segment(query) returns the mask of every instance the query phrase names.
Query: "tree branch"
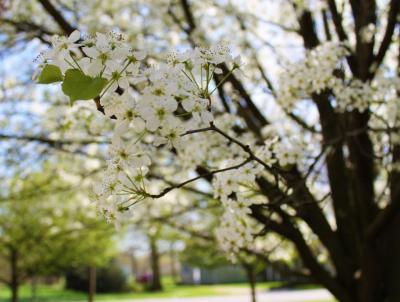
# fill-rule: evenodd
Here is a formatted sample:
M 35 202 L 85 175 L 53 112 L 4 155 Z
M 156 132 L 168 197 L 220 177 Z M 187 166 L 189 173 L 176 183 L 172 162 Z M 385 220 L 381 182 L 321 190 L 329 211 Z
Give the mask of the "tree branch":
M 390 4 L 390 8 L 388 17 L 388 21 L 385 33 L 383 39 L 381 43 L 378 51 L 374 59 L 374 65 L 376 66 L 375 70 L 377 69 L 382 62 L 389 47 L 391 43 L 395 28 L 398 21 L 400 9 L 400 1 L 396 0 L 392 0 Z
M 329 9 L 331 14 L 335 29 L 340 41 L 347 41 L 348 39 L 347 33 L 345 31 L 343 25 L 342 16 L 339 12 L 336 5 L 336 1 L 334 0 L 327 0 Z
M 70 35 L 76 28 L 73 27 L 55 7 L 50 1 L 51 0 L 38 0 L 38 1 L 43 7 L 52 17 L 53 19 L 65 33 L 66 35 Z
M 63 145 L 71 145 L 73 144 L 86 145 L 94 143 L 98 144 L 102 144 L 107 143 L 104 141 L 99 141 L 94 139 L 80 140 L 68 140 L 70 139 L 64 140 L 56 140 L 52 139 L 42 136 L 18 135 L 8 134 L 4 134 L 0 133 L 0 139 L 9 140 L 18 140 L 43 143 L 48 145 L 61 147 Z
M 146 197 L 149 197 L 157 199 L 165 195 L 171 191 L 182 187 L 190 183 L 200 179 L 203 178 L 207 178 L 216 174 L 228 171 L 237 169 L 243 166 L 248 163 L 253 159 L 249 158 L 244 161 L 236 165 L 225 168 L 214 170 L 190 179 L 183 182 L 166 188 L 161 192 L 158 194 L 145 194 Z

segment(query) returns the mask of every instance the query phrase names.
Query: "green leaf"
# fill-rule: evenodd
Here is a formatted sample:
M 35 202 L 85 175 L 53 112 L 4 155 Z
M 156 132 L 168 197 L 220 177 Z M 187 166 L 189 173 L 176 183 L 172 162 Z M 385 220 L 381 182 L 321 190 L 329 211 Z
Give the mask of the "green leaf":
M 93 99 L 98 96 L 106 85 L 108 81 L 106 79 L 99 77 L 91 77 L 84 74 L 81 70 L 77 69 L 70 69 L 66 71 L 63 84 L 62 85 L 62 90 L 64 94 L 70 97 L 71 103 L 77 100 L 88 100 Z
M 38 82 L 42 84 L 48 84 L 61 81 L 63 80 L 63 77 L 61 71 L 57 66 L 49 64 L 47 64 L 43 69 L 39 77 L 39 78 Z

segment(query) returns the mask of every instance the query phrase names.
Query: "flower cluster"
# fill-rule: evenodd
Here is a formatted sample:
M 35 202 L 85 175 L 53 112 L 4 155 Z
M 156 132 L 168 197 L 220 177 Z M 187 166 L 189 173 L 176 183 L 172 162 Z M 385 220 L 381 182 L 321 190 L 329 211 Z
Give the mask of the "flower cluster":
M 220 112 L 214 98 L 213 94 L 224 81 L 241 66 L 240 58 L 232 56 L 228 47 L 223 45 L 206 48 L 197 48 L 180 53 L 173 52 L 166 55 L 164 60 L 155 64 L 148 64 L 154 60 L 144 52 L 131 49 L 120 35 L 112 34 L 106 35 L 98 33 L 93 37 L 83 39 L 76 30 L 68 38 L 56 37 L 52 39 L 53 48 L 43 55 L 44 59 L 43 67 L 37 78 L 40 83 L 62 82 L 63 93 L 70 97 L 71 102 L 94 99 L 98 109 L 104 112 L 103 119 L 114 126 L 109 134 L 111 143 L 108 149 L 109 156 L 103 181 L 94 188 L 94 198 L 102 212 L 110 222 L 117 222 L 125 216 L 131 215 L 130 211 L 136 203 L 148 199 L 160 198 L 175 187 L 168 187 L 163 191 L 152 179 L 151 174 L 159 167 L 173 160 L 178 172 L 187 171 L 186 178 L 199 167 L 211 172 L 214 197 L 220 201 L 225 210 L 216 233 L 223 249 L 228 252 L 237 252 L 251 243 L 253 231 L 248 215 L 252 204 L 267 201 L 258 193 L 256 179 L 268 173 L 266 168 L 277 164 L 284 166 L 296 164 L 302 149 L 301 144 L 290 144 L 272 137 L 262 143 L 242 127 L 244 123 L 237 116 Z M 97 118 L 91 127 L 97 130 L 101 124 Z
M 356 110 L 361 112 L 366 110 L 372 104 L 381 102 L 387 98 L 391 91 L 397 84 L 387 78 L 377 75 L 372 82 L 363 82 L 360 80 L 352 78 L 351 80 L 346 79 L 346 71 L 341 67 L 341 63 L 348 52 L 344 45 L 328 42 L 317 47 L 308 53 L 303 61 L 290 64 L 287 69 L 280 77 L 280 84 L 279 101 L 282 106 L 292 108 L 299 100 L 308 99 L 314 95 L 329 90 L 333 92 L 334 98 L 334 106 L 340 112 Z
M 221 223 L 215 232 L 216 237 L 220 245 L 221 249 L 227 253 L 232 261 L 235 261 L 235 255 L 240 252 L 241 248 L 252 246 L 253 240 L 254 240 L 253 235 L 247 221 L 248 214 L 250 213 L 250 209 L 247 205 L 241 204 L 235 200 L 230 202 L 230 205 L 234 206 L 234 208 L 229 208 L 226 210 L 221 218 Z
M 372 87 L 370 83 L 365 83 L 361 81 L 356 79 L 347 84 L 343 84 L 339 79 L 336 79 L 336 83 L 331 87 L 336 97 L 337 101 L 337 107 L 339 111 L 352 110 L 356 109 L 362 111 L 366 110 L 373 100 L 374 98 L 374 92 Z
M 309 98 L 312 94 L 321 92 L 326 89 L 330 88 L 336 83 L 335 79 L 332 75 L 334 70 L 339 67 L 339 62 L 347 52 L 345 48 L 341 45 L 338 45 L 333 42 L 322 44 L 322 45 L 308 52 L 304 60 L 303 61 L 290 64 L 285 72 L 280 76 L 280 93 L 278 101 L 284 106 L 290 108 L 294 106 L 299 100 Z
M 152 162 L 151 153 L 162 145 L 179 153 L 184 152 L 185 133 L 190 130 L 208 126 L 214 119 L 211 95 L 220 84 L 213 81 L 214 74 L 222 74 L 220 63 L 229 67 L 228 75 L 240 67 L 240 58 L 233 58 L 228 47 L 221 45 L 209 48 L 199 48 L 181 53 L 169 53 L 165 61 L 155 66 L 148 66 L 145 53 L 130 49 L 120 35 L 112 34 L 106 35 L 98 33 L 93 37 L 82 39 L 79 32 L 75 31 L 68 38 L 55 36 L 52 40 L 52 49 L 44 54 L 43 72 L 48 65 L 56 66 L 61 72 L 60 80 L 63 81 L 63 90 L 68 96 L 68 92 L 65 88 L 69 70 L 79 71 L 85 81 L 88 76 L 90 86 L 97 79 L 103 79 L 104 83 L 98 92 L 99 102 L 106 116 L 116 120 L 109 153 L 110 157 L 105 180 L 94 190 L 101 207 L 111 220 L 135 203 L 151 196 L 146 185 L 146 175 Z M 80 100 L 80 95 L 74 98 Z

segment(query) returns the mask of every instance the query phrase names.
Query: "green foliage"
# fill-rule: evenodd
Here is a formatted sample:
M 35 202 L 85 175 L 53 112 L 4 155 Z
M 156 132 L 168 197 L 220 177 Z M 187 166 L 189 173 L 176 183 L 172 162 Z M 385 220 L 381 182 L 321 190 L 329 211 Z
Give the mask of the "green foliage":
M 102 218 L 97 216 L 95 210 L 80 200 L 79 193 L 71 189 L 71 184 L 62 180 L 52 171 L 41 171 L 24 178 L 16 176 L 9 188 L 10 193 L 8 199 L 0 205 L 0 260 L 3 265 L 0 274 L 1 280 L 9 280 L 11 265 L 8 261 L 12 252 L 16 252 L 17 258 L 18 271 L 20 282 L 31 276 L 43 276 L 53 274 L 60 274 L 66 267 L 84 265 L 99 265 L 106 262 L 113 252 L 112 246 L 113 244 L 114 228 L 106 223 Z
M 211 268 L 224 265 L 228 265 L 229 263 L 226 259 L 226 257 L 217 250 L 215 244 L 211 243 L 207 243 L 194 240 L 186 242 L 185 250 L 180 254 L 180 258 L 181 262 L 189 264 L 196 267 Z
M 161 292 L 147 292 L 143 291 L 135 292 L 111 293 L 98 293 L 96 296 L 96 301 L 134 301 L 138 299 L 142 299 L 149 298 L 153 299 L 162 298 L 171 298 L 200 297 L 238 295 L 247 295 L 249 291 L 247 283 L 224 284 L 218 285 L 176 285 L 171 279 L 169 283 L 164 277 L 163 282 L 165 285 L 165 291 Z M 37 290 L 37 301 L 44 302 L 67 302 L 86 301 L 87 297 L 86 293 L 63 289 L 63 283 L 53 285 L 49 285 L 39 284 Z M 30 285 L 26 284 L 21 286 L 20 297 L 21 302 L 32 302 Z M 282 284 L 279 282 L 263 282 L 257 284 L 258 289 L 264 291 L 277 287 Z M 8 289 L 4 287 L 0 287 L 0 302 L 9 302 L 9 298 L 10 294 Z M 328 300 L 320 302 L 332 302 L 335 300 Z
M 41 84 L 48 84 L 56 82 L 59 82 L 63 80 L 63 77 L 61 71 L 57 66 L 50 64 L 46 64 L 41 73 L 38 81 Z
M 98 96 L 106 85 L 107 84 L 107 80 L 101 77 L 91 77 L 84 74 L 81 70 L 77 69 L 70 69 L 66 71 L 64 80 L 62 86 L 62 90 L 64 94 L 70 97 L 71 104 L 72 103 L 77 100 L 89 100 L 94 98 Z

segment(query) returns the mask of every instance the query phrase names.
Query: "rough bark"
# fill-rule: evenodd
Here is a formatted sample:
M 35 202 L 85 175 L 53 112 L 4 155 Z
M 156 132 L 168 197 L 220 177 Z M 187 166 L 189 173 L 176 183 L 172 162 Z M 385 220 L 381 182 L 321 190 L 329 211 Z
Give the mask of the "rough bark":
M 18 290 L 19 286 L 18 259 L 18 253 L 16 249 L 12 248 L 10 250 L 10 257 L 11 277 L 10 283 L 11 295 L 11 301 L 13 302 L 17 302 L 19 301 Z
M 178 276 L 176 267 L 176 263 L 175 259 L 176 257 L 175 255 L 174 242 L 171 242 L 170 245 L 170 250 L 169 248 L 170 254 L 170 273 L 175 283 L 176 282 L 178 281 L 177 278 Z
M 243 266 L 246 272 L 249 285 L 250 285 L 251 295 L 251 300 L 252 302 L 256 302 L 257 301 L 256 294 L 256 272 L 253 265 L 249 264 L 243 264 Z
M 96 267 L 93 265 L 88 268 L 88 280 L 89 284 L 88 291 L 88 302 L 93 302 L 95 301 L 96 289 Z
M 38 282 L 37 277 L 33 276 L 31 279 L 31 300 L 32 302 L 37 300 L 37 284 Z
M 384 209 L 379 212 L 369 226 L 366 233 L 366 241 L 365 252 L 363 256 L 364 266 L 359 293 L 362 302 L 369 302 L 386 301 L 391 302 L 400 301 L 400 242 L 399 238 L 400 216 L 400 172 L 394 168 L 390 173 L 389 179 L 390 195 L 390 204 Z M 400 162 L 400 144 L 395 144 L 392 149 L 392 163 Z M 390 15 L 399 13 L 399 3 L 392 0 Z M 400 72 L 400 48 L 398 56 L 398 76 Z M 383 43 L 389 43 L 384 39 L 381 48 L 386 47 Z M 391 31 L 389 23 L 387 30 Z M 400 90 L 396 93 L 400 96 Z
M 379 301 L 391 302 L 400 301 L 400 261 L 399 257 L 400 251 L 400 243 L 398 230 L 400 226 L 400 212 L 392 221 L 380 235 L 374 238 L 369 238 L 366 242 L 363 257 L 363 262 L 359 284 L 358 301 L 363 302 L 381 302 Z
M 153 291 L 161 291 L 162 289 L 161 276 L 159 258 L 160 258 L 158 249 L 157 245 L 157 241 L 155 237 L 151 236 L 150 237 L 151 260 L 152 276 L 152 281 L 150 289 Z

